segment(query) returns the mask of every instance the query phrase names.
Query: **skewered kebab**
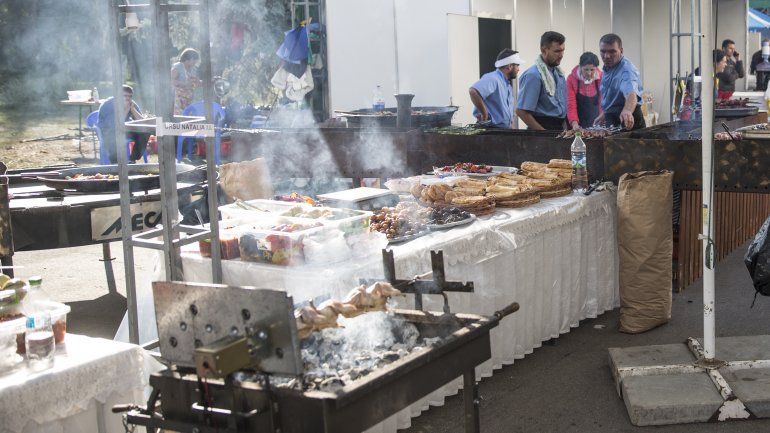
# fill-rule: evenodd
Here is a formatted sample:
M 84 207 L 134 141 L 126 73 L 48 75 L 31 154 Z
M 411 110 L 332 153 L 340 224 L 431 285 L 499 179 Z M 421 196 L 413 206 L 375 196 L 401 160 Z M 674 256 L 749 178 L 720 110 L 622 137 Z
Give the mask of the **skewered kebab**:
M 331 300 L 325 301 L 317 307 L 311 304 L 295 310 L 295 317 L 299 338 L 307 338 L 312 332 L 327 328 L 338 327 L 337 320 L 339 315 L 350 318 L 372 311 L 384 311 L 388 299 L 393 296 L 401 295 L 400 291 L 387 282 L 377 282 L 369 286 L 360 285 L 349 292 L 343 301 Z
M 623 129 L 619 126 L 604 127 L 598 126 L 593 126 L 589 128 L 583 128 L 571 130 L 566 130 L 561 132 L 556 138 L 564 138 L 569 139 L 573 138 L 577 132 L 580 132 L 584 139 L 603 138 L 610 135 Z

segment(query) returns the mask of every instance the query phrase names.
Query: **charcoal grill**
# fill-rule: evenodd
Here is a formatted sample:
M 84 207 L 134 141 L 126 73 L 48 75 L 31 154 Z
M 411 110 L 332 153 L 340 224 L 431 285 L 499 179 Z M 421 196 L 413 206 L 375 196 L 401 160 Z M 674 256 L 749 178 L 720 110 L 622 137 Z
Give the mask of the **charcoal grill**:
M 126 420 L 129 424 L 187 432 L 211 433 L 220 432 L 347 433 L 360 432 L 382 421 L 459 376 L 463 375 L 464 421 L 466 432 L 479 432 L 478 393 L 474 368 L 491 357 L 489 332 L 503 317 L 518 310 L 518 304 L 514 303 L 490 316 L 428 312 L 413 310 L 393 310 L 392 314 L 415 325 L 423 338 L 441 337 L 438 344 L 415 351 L 360 378 L 346 384 L 335 392 L 281 388 L 271 384 L 272 373 L 290 374 L 301 372 L 296 326 L 293 319 L 291 298 L 283 292 L 273 290 L 157 281 L 154 286 L 160 341 L 161 356 L 172 361 L 172 367 L 149 377 L 153 391 L 145 407 L 131 406 L 114 407 L 113 411 L 127 411 Z M 203 347 L 241 332 L 263 341 L 251 347 L 252 368 L 218 378 L 201 378 L 200 362 L 195 363 L 191 356 L 192 346 Z M 250 371 L 250 380 L 238 380 L 243 371 Z

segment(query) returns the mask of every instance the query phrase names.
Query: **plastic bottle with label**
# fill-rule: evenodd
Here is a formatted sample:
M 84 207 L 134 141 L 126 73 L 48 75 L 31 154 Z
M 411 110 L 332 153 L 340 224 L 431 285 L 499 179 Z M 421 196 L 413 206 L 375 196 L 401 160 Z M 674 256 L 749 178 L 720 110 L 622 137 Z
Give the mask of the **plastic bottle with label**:
M 377 85 L 373 92 L 373 111 L 383 111 L 385 107 L 385 104 L 381 87 L 380 85 Z
M 43 290 L 42 277 L 38 276 L 33 276 L 28 279 L 28 292 L 23 301 L 23 309 L 26 315 L 33 315 L 44 311 L 48 311 L 52 301 L 51 297 Z
M 93 87 L 91 94 L 92 98 L 92 100 L 96 103 L 100 102 L 99 101 L 99 95 L 97 87 Z
M 586 157 L 586 146 L 579 132 L 576 134 L 571 146 L 572 178 L 572 190 L 579 192 L 585 192 L 588 187 L 588 181 Z

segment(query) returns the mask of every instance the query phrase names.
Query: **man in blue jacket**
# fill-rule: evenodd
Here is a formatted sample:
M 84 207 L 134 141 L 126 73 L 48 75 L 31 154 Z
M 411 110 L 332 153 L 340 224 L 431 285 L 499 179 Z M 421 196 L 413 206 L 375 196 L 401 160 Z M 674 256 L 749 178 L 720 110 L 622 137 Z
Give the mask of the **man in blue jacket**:
M 117 163 L 117 147 L 115 141 L 115 116 L 114 97 L 110 97 L 103 102 L 99 109 L 97 124 L 100 130 L 101 138 L 103 141 L 100 145 L 105 146 L 108 152 L 110 163 L 114 164 Z M 126 114 L 124 121 L 137 120 L 143 118 L 140 108 L 133 100 L 133 88 L 127 85 L 123 85 L 122 90 L 122 100 Z M 134 163 L 142 157 L 150 134 L 137 132 L 126 132 L 126 140 L 134 141 L 134 145 L 129 156 L 129 163 Z
M 621 125 L 628 130 L 645 128 L 645 121 L 641 108 L 643 87 L 638 69 L 628 59 L 623 56 L 622 40 L 618 35 L 610 33 L 600 37 L 600 53 L 603 63 L 603 75 L 600 89 L 602 114 L 596 119 L 595 124 L 604 124 L 608 126 Z

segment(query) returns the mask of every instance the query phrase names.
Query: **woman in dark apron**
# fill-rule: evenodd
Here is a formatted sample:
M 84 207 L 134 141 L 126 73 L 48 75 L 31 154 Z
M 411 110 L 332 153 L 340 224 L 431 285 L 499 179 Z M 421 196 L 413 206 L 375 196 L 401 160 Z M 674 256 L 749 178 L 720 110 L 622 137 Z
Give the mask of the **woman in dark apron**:
M 572 71 L 567 79 L 568 107 L 568 112 L 567 119 L 570 128 L 575 129 L 592 127 L 594 120 L 600 115 L 600 88 L 601 72 L 598 67 L 599 63 L 598 57 L 591 52 L 586 52 L 581 55 L 579 63 Z

